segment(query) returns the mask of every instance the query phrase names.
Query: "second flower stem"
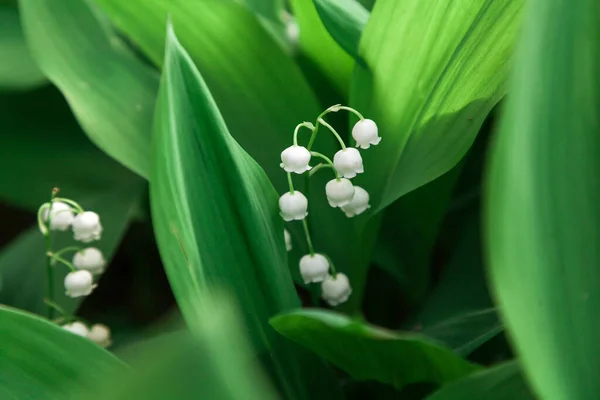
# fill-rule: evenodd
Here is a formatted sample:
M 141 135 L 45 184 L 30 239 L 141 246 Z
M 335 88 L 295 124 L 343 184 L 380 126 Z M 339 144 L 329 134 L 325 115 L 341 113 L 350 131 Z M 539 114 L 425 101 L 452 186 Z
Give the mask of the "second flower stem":
M 303 226 L 306 238 L 309 251 L 310 255 L 314 257 L 315 252 L 313 246 L 309 230 L 307 220 L 305 217 L 302 221 Z

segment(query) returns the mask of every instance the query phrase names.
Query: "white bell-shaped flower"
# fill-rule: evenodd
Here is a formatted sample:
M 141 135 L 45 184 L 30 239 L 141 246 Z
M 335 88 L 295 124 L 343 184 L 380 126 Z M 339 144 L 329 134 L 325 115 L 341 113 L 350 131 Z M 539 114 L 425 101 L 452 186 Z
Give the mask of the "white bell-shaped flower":
M 376 145 L 380 143 L 381 139 L 378 135 L 378 129 L 376 124 L 373 120 L 367 119 L 362 119 L 357 122 L 354 126 L 352 130 L 352 135 L 356 142 L 356 147 L 359 147 L 363 149 L 368 149 L 372 145 Z
M 334 276 L 328 275 L 321 284 L 322 290 L 322 297 L 332 306 L 336 306 L 347 301 L 352 292 L 348 277 L 342 273 L 338 273 Z
M 300 267 L 300 272 L 305 284 L 312 283 L 321 282 L 328 276 L 330 264 L 326 257 L 320 254 L 316 253 L 313 255 L 309 254 L 305 255 L 301 258 L 299 263 Z
M 87 335 L 88 338 L 97 344 L 105 348 L 111 346 L 111 334 L 110 330 L 106 325 L 100 324 L 94 324 Z
M 335 168 L 342 177 L 347 178 L 353 178 L 359 173 L 364 173 L 363 161 L 359 151 L 354 148 L 347 148 L 338 151 L 334 156 L 333 164 Z
M 288 230 L 284 228 L 284 236 L 286 249 L 288 252 L 292 250 L 292 239 L 290 234 Z
M 93 276 L 89 271 L 85 270 L 81 270 L 74 272 L 70 272 L 65 278 L 64 283 L 66 291 L 66 295 L 73 298 L 90 295 L 93 289 L 97 286 L 93 284 Z
M 309 150 L 302 146 L 292 145 L 284 150 L 281 154 L 281 158 L 282 162 L 280 165 L 286 172 L 293 172 L 299 174 L 301 174 L 313 168 L 308 165 L 311 158 L 311 154 Z
M 326 193 L 327 199 L 331 207 L 341 207 L 346 205 L 350 203 L 354 196 L 355 189 L 350 180 L 344 178 L 338 179 L 334 179 L 330 181 L 326 184 Z
M 307 210 L 308 208 L 308 201 L 306 197 L 299 191 L 295 190 L 294 193 L 288 192 L 282 195 L 279 200 L 280 214 L 285 221 L 300 220 L 304 219 L 308 214 Z
M 93 247 L 89 247 L 75 253 L 72 263 L 76 268 L 82 270 L 87 270 L 93 274 L 97 275 L 103 273 L 105 268 L 106 262 L 101 251 L 98 249 Z
M 80 336 L 87 337 L 87 336 L 89 332 L 88 327 L 84 324 L 78 321 L 74 321 L 76 322 L 69 323 L 62 326 L 62 328 L 72 333 Z
M 76 216 L 72 224 L 74 235 L 74 239 L 85 243 L 100 239 L 102 231 L 102 226 L 98 214 L 88 211 L 80 213 Z
M 50 229 L 53 230 L 64 231 L 68 229 L 73 222 L 75 217 L 71 207 L 65 203 L 58 201 L 52 202 L 51 207 L 44 209 L 43 214 L 43 218 L 46 223 L 50 215 Z
M 345 213 L 346 217 L 350 218 L 360 214 L 367 210 L 370 206 L 369 202 L 370 198 L 368 192 L 364 189 L 358 186 L 354 186 L 354 190 L 355 189 L 353 198 L 350 203 L 346 205 L 341 207 L 342 211 Z

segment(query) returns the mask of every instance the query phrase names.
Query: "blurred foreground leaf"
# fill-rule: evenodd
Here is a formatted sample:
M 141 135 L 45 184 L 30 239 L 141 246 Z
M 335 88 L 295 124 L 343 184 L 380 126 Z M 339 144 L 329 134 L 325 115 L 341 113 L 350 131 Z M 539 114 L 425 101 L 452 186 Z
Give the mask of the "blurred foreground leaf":
M 329 391 L 329 375 L 324 365 L 288 344 L 271 329 L 266 320 L 275 313 L 297 307 L 299 303 L 286 262 L 282 221 L 278 214 L 277 196 L 265 173 L 231 136 L 204 81 L 187 53 L 169 28 L 163 75 L 156 112 L 154 140 L 154 169 L 151 181 L 151 201 L 153 221 L 160 251 L 173 290 L 186 321 L 194 332 L 201 329 L 204 308 L 195 300 L 211 285 L 223 285 L 244 307 L 245 325 L 257 351 L 264 354 L 268 368 L 272 369 L 285 398 L 302 399 L 337 396 Z
M 330 34 L 347 53 L 356 59 L 359 59 L 359 42 L 364 28 L 368 20 L 370 14 L 368 10 L 356 0 L 313 0 L 317 11 L 324 25 Z
M 600 308 L 600 207 L 600 138 L 598 131 L 600 124 L 600 75 L 600 16 L 597 1 L 531 0 L 529 6 L 521 46 L 518 53 L 511 95 L 507 102 L 492 156 L 487 197 L 487 233 L 492 282 L 508 330 L 533 389 L 544 400 L 600 399 L 600 382 L 596 372 L 600 370 L 600 320 L 597 315 Z
M 313 309 L 291 311 L 272 318 L 270 322 L 279 333 L 305 346 L 338 367 L 344 370 L 354 378 L 360 380 L 375 380 L 392 385 L 400 390 L 408 384 L 425 382 L 444 384 L 466 376 L 479 368 L 463 360 L 450 350 L 429 341 L 424 336 L 412 333 L 397 333 L 363 323 L 338 313 Z
M 48 321 L 20 311 L 2 306 L 0 310 L 0 399 L 65 399 L 72 390 L 96 391 L 101 386 L 107 384 L 104 380 L 113 374 L 126 372 L 127 367 L 115 357 L 86 338 L 75 335 Z

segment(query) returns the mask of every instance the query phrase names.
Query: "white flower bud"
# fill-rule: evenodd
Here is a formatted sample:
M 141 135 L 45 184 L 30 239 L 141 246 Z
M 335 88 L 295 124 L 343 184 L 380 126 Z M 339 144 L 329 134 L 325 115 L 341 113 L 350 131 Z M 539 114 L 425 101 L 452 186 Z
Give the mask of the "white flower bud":
M 339 179 L 334 179 L 330 181 L 326 184 L 326 195 L 329 203 L 331 207 L 341 207 L 346 205 L 350 203 L 354 196 L 355 189 L 350 180 L 343 178 Z
M 72 263 L 76 268 L 82 270 L 87 270 L 93 274 L 99 274 L 103 273 L 105 268 L 106 262 L 101 251 L 97 248 L 89 247 L 75 253 Z
M 284 150 L 281 154 L 281 158 L 282 162 L 280 165 L 286 172 L 294 172 L 298 174 L 301 174 L 313 168 L 308 165 L 310 161 L 311 157 L 311 153 L 304 147 L 296 145 L 292 145 Z
M 285 241 L 286 249 L 288 252 L 292 250 L 292 239 L 290 234 L 288 230 L 286 229 L 284 229 L 284 237 Z
M 289 192 L 282 195 L 279 200 L 280 214 L 285 221 L 300 220 L 304 219 L 308 214 L 307 210 L 308 206 L 308 201 L 306 197 L 299 191 L 295 190 L 293 194 Z
M 368 149 L 372 145 L 376 145 L 380 143 L 381 139 L 378 135 L 378 129 L 376 123 L 372 120 L 368 119 L 364 119 L 358 121 L 354 126 L 352 130 L 352 135 L 356 142 L 356 147 L 359 147 L 363 149 Z
M 368 192 L 364 189 L 358 186 L 354 186 L 354 196 L 350 203 L 340 208 L 344 211 L 345 215 L 349 218 L 359 215 L 365 211 L 370 207 L 369 200 L 369 196 Z
M 334 276 L 328 275 L 322 283 L 322 297 L 332 306 L 336 306 L 347 301 L 352 292 L 352 290 L 347 276 L 342 273 L 338 273 Z
M 63 325 L 62 328 L 74 334 L 85 337 L 87 336 L 89 331 L 87 326 L 79 321 L 76 321 L 71 323 Z
M 354 148 L 345 148 L 347 149 L 340 150 L 335 154 L 333 162 L 335 168 L 342 177 L 347 178 L 353 178 L 359 173 L 363 173 L 364 171 L 362 158 L 358 150 Z
M 106 325 L 100 324 L 94 324 L 87 335 L 88 338 L 97 344 L 105 348 L 111 345 L 111 334 L 110 330 Z
M 74 235 L 74 239 L 85 243 L 100 239 L 102 231 L 102 227 L 98 214 L 89 211 L 78 214 L 75 218 L 72 224 Z
M 48 214 L 50 214 L 50 229 L 53 230 L 64 231 L 68 229 L 73 222 L 75 218 L 71 207 L 65 203 L 57 201 L 52 202 L 50 213 L 48 212 L 48 208 L 45 208 L 43 212 L 43 220 L 48 223 Z
M 328 276 L 329 272 L 329 262 L 326 257 L 320 254 L 316 253 L 313 255 L 307 254 L 301 258 L 299 263 L 300 267 L 300 272 L 305 284 L 315 282 L 321 282 Z
M 89 271 L 85 270 L 79 270 L 81 271 L 71 272 L 65 277 L 64 283 L 66 291 L 66 295 L 73 298 L 89 295 L 93 290 L 97 286 L 93 284 L 93 276 Z

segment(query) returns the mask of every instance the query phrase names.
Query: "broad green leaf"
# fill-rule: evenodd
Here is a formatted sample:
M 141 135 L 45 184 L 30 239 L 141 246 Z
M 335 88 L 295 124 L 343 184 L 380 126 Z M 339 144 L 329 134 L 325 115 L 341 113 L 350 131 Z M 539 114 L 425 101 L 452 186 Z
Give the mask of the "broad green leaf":
M 149 173 L 150 139 L 152 116 L 158 81 L 158 74 L 134 56 L 97 11 L 91 8 L 86 0 L 20 0 L 21 17 L 26 37 L 35 59 L 44 73 L 64 94 L 79 122 L 92 141 L 108 154 L 142 177 L 147 177 Z
M 487 114 L 506 92 L 505 82 L 511 62 L 513 43 L 520 24 L 522 0 L 465 0 L 424 2 L 420 0 L 377 0 L 361 39 L 359 53 L 369 68 L 356 66 L 351 93 L 351 104 L 367 117 L 377 122 L 382 140 L 380 144 L 363 152 L 365 174 L 357 179 L 357 184 L 362 185 L 370 192 L 375 211 L 383 209 L 401 196 L 444 174 L 456 165 L 470 147 Z
M 354 378 L 360 380 L 375 380 L 392 385 L 399 389 L 411 383 L 428 382 L 444 384 L 466 376 L 479 368 L 463 360 L 452 352 L 421 335 L 410 333 L 399 333 L 368 325 L 358 320 L 354 320 L 338 313 L 314 309 L 305 309 L 292 311 L 272 318 L 270 322 L 278 332 L 308 348 L 338 367 L 344 370 Z
M 95 391 L 100 385 L 107 384 L 102 380 L 114 373 L 127 371 L 127 367 L 115 357 L 88 339 L 75 335 L 48 321 L 17 310 L 0 306 L 0 396 L 4 399 L 65 399 L 72 389 Z
M 300 45 L 302 50 L 323 73 L 334 83 L 337 90 L 345 96 L 348 94 L 354 61 L 334 39 L 327 30 L 320 18 L 313 0 L 291 0 L 291 5 L 299 27 L 300 35 Z
M 597 314 L 600 307 L 600 253 L 598 245 L 600 238 L 600 190 L 600 138 L 599 134 L 600 80 L 597 72 L 600 67 L 600 22 L 596 1 L 531 0 L 525 21 L 522 42 L 518 53 L 511 95 L 506 104 L 490 166 L 487 202 L 488 247 L 492 282 L 508 330 L 533 389 L 545 400 L 588 399 L 600 397 L 600 384 L 596 371 L 600 370 L 599 320 Z
M 42 300 L 47 294 L 47 282 L 44 239 L 36 224 L 23 233 L 3 248 L 0 253 L 0 273 L 4 282 L 3 288 L 0 292 L 0 303 L 27 310 L 42 315 L 47 315 L 47 308 Z M 126 170 L 120 185 L 114 186 L 107 192 L 90 193 L 87 198 L 74 198 L 82 207 L 96 212 L 100 215 L 103 231 L 101 240 L 90 245 L 100 249 L 108 262 L 117 248 L 134 212 L 144 187 L 142 180 Z M 54 268 L 54 287 L 55 301 L 69 312 L 75 311 L 81 299 L 71 299 L 64 294 L 64 278 L 69 271 L 67 267 L 60 264 Z M 83 245 L 74 241 L 72 231 L 62 232 L 52 231 L 53 243 L 53 250 L 58 250 L 68 246 Z M 40 204 L 49 200 L 50 186 L 46 198 L 39 198 Z M 69 193 L 62 190 L 62 197 L 72 198 Z M 73 256 L 68 253 L 64 257 L 68 259 Z
M 350 55 L 356 59 L 358 59 L 359 42 L 364 28 L 368 20 L 370 12 L 356 0 L 313 0 L 316 9 L 325 27 L 330 34 L 343 49 Z
M 254 12 L 259 21 L 263 26 L 265 30 L 269 32 L 275 41 L 285 50 L 290 53 L 292 52 L 292 45 L 287 34 L 285 20 L 288 15 L 285 9 L 285 5 L 283 0 L 232 0 L 245 4 L 248 8 Z
M 427 400 L 479 400 L 483 399 L 488 400 L 534 400 L 535 398 L 530 391 L 524 378 L 523 378 L 519 364 L 515 361 L 511 361 L 476 373 L 468 377 L 444 387 L 437 392 L 427 398 Z
M 64 194 L 76 199 L 82 199 L 94 193 L 107 192 L 131 175 L 127 170 L 94 146 L 79 127 L 62 95 L 51 85 L 24 93 L 0 93 L 0 123 L 2 127 L 0 135 L 0 170 L 10 172 L 3 175 L 0 191 L 0 200 L 36 212 L 39 206 L 48 199 L 53 187 L 59 187 Z
M 283 236 L 283 223 L 278 214 L 277 196 L 265 173 L 231 136 L 204 81 L 187 53 L 169 27 L 163 72 L 155 118 L 154 141 L 154 169 L 151 178 L 150 196 L 153 221 L 158 244 L 169 280 L 187 323 L 196 331 L 201 323 L 203 308 L 195 301 L 210 285 L 223 285 L 244 308 L 245 325 L 257 351 L 263 353 L 268 369 L 273 371 L 280 389 L 286 398 L 297 399 L 313 398 L 314 394 L 336 397 L 327 387 L 329 375 L 322 365 L 290 347 L 268 324 L 268 318 L 276 313 L 296 307 L 299 303 L 286 263 Z
M 45 77 L 39 69 L 34 61 L 26 44 L 19 20 L 18 12 L 16 8 L 0 4 L 0 61 L 0 88 L 5 89 L 28 89 L 42 84 L 46 81 Z
M 135 373 L 122 375 L 111 380 L 109 385 L 105 384 L 103 390 L 95 393 L 75 392 L 74 399 L 112 400 L 129 399 L 162 400 L 170 398 L 180 400 L 194 399 L 229 400 L 273 400 L 277 398 L 257 363 L 257 359 L 252 357 L 249 344 L 244 334 L 245 331 L 231 298 L 220 292 L 216 293 L 212 290 L 204 292 L 197 300 L 201 310 L 197 333 L 194 338 L 186 331 L 162 335 L 157 338 L 137 344 L 130 352 L 130 364 Z

